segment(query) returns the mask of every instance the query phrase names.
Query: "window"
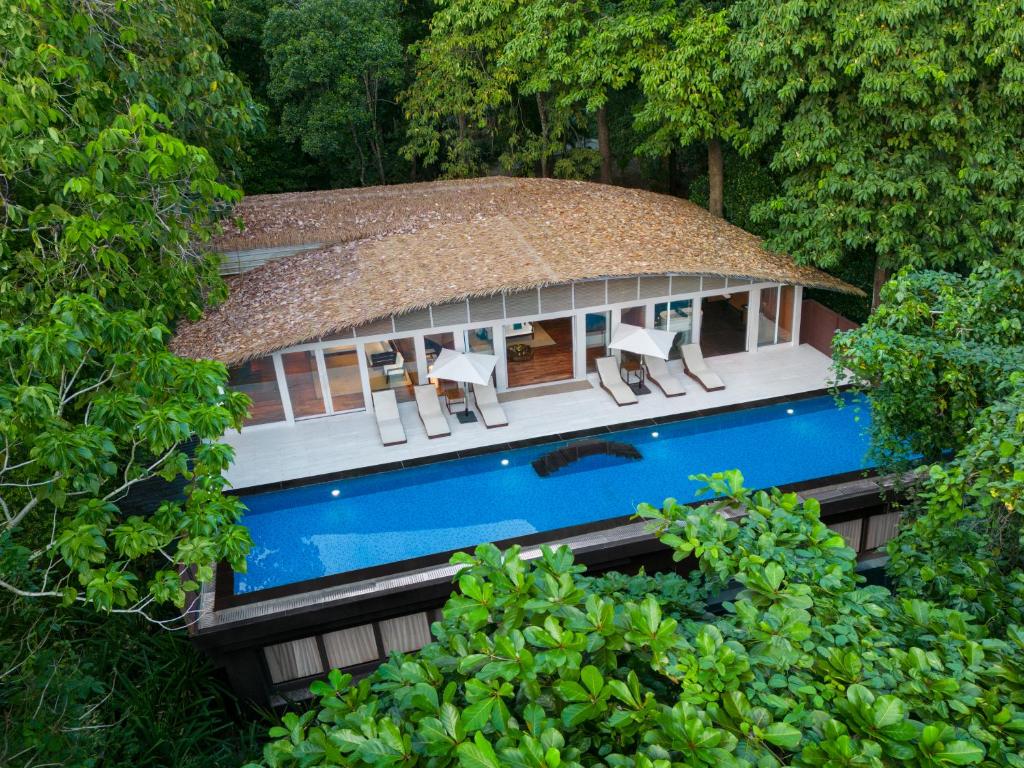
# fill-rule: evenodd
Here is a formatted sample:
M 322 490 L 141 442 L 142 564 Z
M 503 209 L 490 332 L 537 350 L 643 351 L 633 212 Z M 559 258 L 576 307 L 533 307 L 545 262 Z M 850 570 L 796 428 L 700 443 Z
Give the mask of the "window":
M 792 341 L 792 335 L 794 300 L 795 292 L 793 286 L 779 286 L 774 288 L 762 289 L 759 311 L 758 326 L 758 347 L 767 346 Z
M 285 421 L 285 414 L 272 357 L 266 357 L 257 359 L 230 369 L 228 386 L 232 389 L 246 394 L 251 400 L 249 415 L 245 422 L 246 426 Z
M 610 312 L 600 312 L 598 313 L 587 313 L 585 317 L 586 341 L 586 369 L 588 373 L 596 371 L 596 359 L 607 355 L 607 346 L 610 340 Z
M 393 389 L 397 400 L 403 402 L 412 401 L 414 397 L 413 387 L 418 384 L 418 377 L 414 342 L 412 338 L 404 338 L 377 342 L 367 342 L 364 347 L 369 373 L 371 391 Z
M 359 369 L 358 355 L 355 346 L 344 346 L 324 349 L 324 363 L 329 384 L 332 408 L 335 413 L 357 410 L 365 408 L 362 384 Z
M 281 356 L 294 418 L 302 418 L 326 414 L 326 407 L 315 352 L 311 351 L 283 353 Z
M 466 330 L 465 333 L 465 348 L 471 352 L 485 354 L 495 354 L 494 348 L 493 329 L 488 326 Z
M 669 359 L 679 359 L 681 354 L 679 346 L 691 343 L 692 335 L 692 301 L 688 299 L 657 303 L 654 307 L 654 328 L 676 333 Z

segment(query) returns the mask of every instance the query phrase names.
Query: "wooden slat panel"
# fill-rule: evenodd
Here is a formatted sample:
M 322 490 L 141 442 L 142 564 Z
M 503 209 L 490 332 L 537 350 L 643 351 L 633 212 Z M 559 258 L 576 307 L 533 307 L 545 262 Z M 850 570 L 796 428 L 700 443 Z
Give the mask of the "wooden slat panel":
M 468 322 L 468 314 L 466 301 L 460 301 L 442 305 L 435 305 L 431 308 L 433 320 L 433 326 L 438 327 L 462 324 Z
M 420 613 L 382 621 L 379 625 L 384 647 L 385 653 L 390 653 L 394 651 L 407 652 L 418 650 L 431 641 L 429 626 L 426 613 Z
M 869 521 L 868 530 L 865 545 L 866 550 L 872 550 L 883 546 L 894 537 L 898 529 L 899 513 L 892 512 L 887 514 L 874 516 Z
M 639 295 L 641 299 L 662 297 L 670 295 L 671 291 L 671 284 L 669 276 L 640 276 Z
M 322 663 L 315 637 L 309 637 L 265 647 L 264 652 L 272 682 L 279 683 L 323 673 Z
M 637 278 L 619 278 L 617 279 L 609 279 L 607 287 L 608 303 L 618 303 L 638 300 L 638 282 Z
M 340 668 L 353 666 L 372 661 L 380 657 L 372 624 L 367 624 L 325 634 L 323 639 L 329 665 L 333 668 Z
M 671 277 L 671 295 L 677 295 L 700 292 L 701 287 L 701 279 L 699 275 L 676 275 Z
M 540 301 L 542 313 L 549 313 L 563 311 L 567 311 L 572 309 L 572 284 L 557 285 L 547 286 L 540 289 Z
M 496 295 L 473 298 L 469 300 L 469 312 L 471 322 L 478 322 L 503 319 L 504 315 L 504 301 L 501 294 Z
M 574 303 L 575 307 L 585 307 L 599 305 L 607 303 L 606 298 L 606 284 L 604 280 L 578 282 L 574 284 Z

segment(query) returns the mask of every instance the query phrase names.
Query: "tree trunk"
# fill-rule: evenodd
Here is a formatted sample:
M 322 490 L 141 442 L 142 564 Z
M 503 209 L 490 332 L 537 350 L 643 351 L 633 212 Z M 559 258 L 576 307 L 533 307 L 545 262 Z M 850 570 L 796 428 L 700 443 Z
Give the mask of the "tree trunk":
M 600 179 L 601 183 L 608 184 L 612 184 L 612 157 L 609 139 L 609 132 L 607 118 L 606 106 L 602 105 L 597 111 L 597 137 L 601 161 Z
M 547 161 L 547 152 L 548 130 L 547 115 L 543 95 L 538 92 L 536 99 L 541 129 L 541 133 L 542 145 L 540 158 L 541 174 L 542 178 L 548 178 Z
M 721 142 L 716 137 L 707 143 L 708 155 L 708 170 L 709 186 L 708 209 L 712 214 L 721 218 L 724 214 L 723 196 L 724 192 L 724 171 Z
M 363 75 L 366 101 L 371 121 L 371 131 L 370 146 L 374 156 L 381 185 L 386 185 L 386 181 L 380 144 L 380 132 L 377 124 L 378 86 L 378 80 L 365 71 Z
M 880 293 L 883 286 L 889 279 L 892 273 L 891 270 L 880 266 L 877 257 L 876 261 L 873 279 L 871 307 L 872 311 L 879 306 L 881 299 Z

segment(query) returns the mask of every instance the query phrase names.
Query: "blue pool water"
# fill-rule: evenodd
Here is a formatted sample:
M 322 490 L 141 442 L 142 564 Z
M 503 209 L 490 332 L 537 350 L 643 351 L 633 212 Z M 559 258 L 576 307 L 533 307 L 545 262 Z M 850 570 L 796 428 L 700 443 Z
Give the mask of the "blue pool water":
M 659 505 L 667 496 L 691 502 L 699 485 L 687 476 L 739 468 L 750 489 L 784 485 L 866 468 L 868 409 L 837 406 L 831 397 L 825 396 L 598 436 L 635 445 L 643 456 L 640 461 L 603 456 L 588 457 L 546 478 L 538 477 L 530 462 L 559 446 L 550 444 L 243 497 L 249 511 L 243 519 L 254 541 L 247 573 L 234 575 L 237 594 L 520 536 L 630 515 L 640 501 Z

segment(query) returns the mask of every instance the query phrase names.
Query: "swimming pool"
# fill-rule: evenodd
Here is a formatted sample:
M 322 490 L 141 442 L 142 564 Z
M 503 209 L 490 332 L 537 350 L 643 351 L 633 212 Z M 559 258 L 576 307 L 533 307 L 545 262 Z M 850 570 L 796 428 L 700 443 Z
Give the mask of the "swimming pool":
M 633 444 L 643 457 L 639 461 L 597 454 L 583 459 L 546 477 L 539 477 L 530 462 L 565 443 L 510 450 L 285 490 L 242 496 L 248 510 L 243 519 L 255 543 L 248 559 L 248 572 L 234 574 L 235 595 L 472 546 L 482 542 L 503 540 L 631 515 L 639 502 L 661 503 L 667 496 L 691 502 L 699 485 L 687 476 L 736 468 L 742 470 L 748 487 L 757 488 L 791 484 L 866 469 L 868 409 L 837 406 L 832 396 L 822 396 L 600 435 L 597 439 Z

